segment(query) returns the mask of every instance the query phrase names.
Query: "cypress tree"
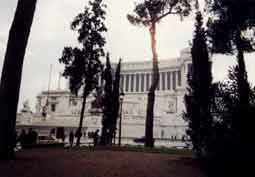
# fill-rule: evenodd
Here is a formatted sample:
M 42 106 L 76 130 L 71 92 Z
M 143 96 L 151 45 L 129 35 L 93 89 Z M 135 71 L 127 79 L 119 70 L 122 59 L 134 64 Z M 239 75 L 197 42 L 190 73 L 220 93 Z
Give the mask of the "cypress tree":
M 112 108 L 113 106 L 113 111 L 112 116 L 113 114 L 110 132 L 111 138 L 115 138 L 117 125 L 117 120 L 119 116 L 119 107 L 120 101 L 119 103 L 120 90 L 119 85 L 120 87 L 120 80 L 121 64 L 121 59 L 120 59 L 116 69 L 115 74 L 113 86 L 113 103 Z
M 185 96 L 186 110 L 184 117 L 188 122 L 189 127 L 186 133 L 190 136 L 193 143 L 193 148 L 199 157 L 207 154 L 211 138 L 212 122 L 211 108 L 212 98 L 212 83 L 211 64 L 209 59 L 208 48 L 207 48 L 205 31 L 203 27 L 203 18 L 201 12 L 198 11 L 196 14 L 196 18 L 195 29 L 192 48 L 191 50 L 192 58 L 192 71 L 188 75 L 188 83 L 189 85 L 188 92 Z
M 110 128 L 112 124 L 113 114 L 113 106 L 112 108 L 113 102 L 113 85 L 112 70 L 110 60 L 109 53 L 107 53 L 106 62 L 106 67 L 103 73 L 103 77 L 105 81 L 104 87 L 103 106 L 103 114 L 102 123 L 101 140 L 100 140 L 102 145 L 106 145 L 110 143 Z

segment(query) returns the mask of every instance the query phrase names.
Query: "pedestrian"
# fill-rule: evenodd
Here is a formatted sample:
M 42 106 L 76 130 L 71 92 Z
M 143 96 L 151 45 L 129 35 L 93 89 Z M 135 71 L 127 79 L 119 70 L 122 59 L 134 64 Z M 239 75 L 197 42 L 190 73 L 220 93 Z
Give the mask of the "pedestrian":
M 24 148 L 26 146 L 27 142 L 27 135 L 25 129 L 22 129 L 21 133 L 19 137 L 20 138 L 18 138 L 22 148 Z
M 65 140 L 66 136 L 67 135 L 63 134 L 62 138 L 61 138 L 63 143 L 65 143 Z
M 13 146 L 14 150 L 18 149 L 15 147 L 17 147 L 18 139 L 18 132 L 16 130 L 14 135 L 13 142 Z
M 33 130 L 31 132 L 31 142 L 33 145 L 37 144 L 38 135 L 37 131 Z
M 78 139 L 80 140 L 82 136 L 82 131 L 81 130 L 77 129 L 74 136 L 75 136 L 76 140 L 76 144 Z
M 99 130 L 98 128 L 94 133 L 93 138 L 94 143 L 94 147 L 96 147 L 98 142 L 99 134 L 98 136 Z
M 33 143 L 33 137 L 34 139 L 33 135 L 32 128 L 29 128 L 27 135 L 27 145 L 31 146 Z
M 73 131 L 72 130 L 69 134 L 69 139 L 70 147 L 73 147 L 74 135 Z

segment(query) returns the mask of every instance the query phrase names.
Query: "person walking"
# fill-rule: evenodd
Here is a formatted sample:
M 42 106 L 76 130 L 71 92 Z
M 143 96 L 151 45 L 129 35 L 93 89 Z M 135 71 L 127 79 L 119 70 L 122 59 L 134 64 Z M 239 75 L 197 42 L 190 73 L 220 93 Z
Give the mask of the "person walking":
M 98 139 L 99 137 L 98 132 L 99 134 L 99 129 L 97 129 L 94 133 L 93 138 L 94 144 L 94 146 L 95 148 L 98 143 Z
M 18 139 L 20 140 L 18 140 L 20 143 L 22 148 L 24 148 L 27 144 L 28 142 L 27 138 L 28 140 L 27 135 L 25 129 L 22 129 L 21 133 Z
M 69 139 L 70 147 L 73 147 L 74 138 L 74 134 L 72 130 L 69 135 Z

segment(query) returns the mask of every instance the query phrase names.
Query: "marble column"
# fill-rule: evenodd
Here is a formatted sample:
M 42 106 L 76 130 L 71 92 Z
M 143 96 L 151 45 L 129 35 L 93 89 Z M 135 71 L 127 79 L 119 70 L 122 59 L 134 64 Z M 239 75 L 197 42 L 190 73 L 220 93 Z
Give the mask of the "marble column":
M 126 84 L 126 76 L 127 75 L 123 74 L 123 92 L 126 92 L 125 88 Z

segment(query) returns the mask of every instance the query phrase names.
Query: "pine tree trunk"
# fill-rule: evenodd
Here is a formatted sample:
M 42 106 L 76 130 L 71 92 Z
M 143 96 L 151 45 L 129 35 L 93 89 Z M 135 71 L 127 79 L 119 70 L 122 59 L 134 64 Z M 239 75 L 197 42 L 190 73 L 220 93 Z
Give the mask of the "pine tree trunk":
M 77 139 L 76 144 L 77 147 L 80 146 L 80 141 L 82 134 L 82 128 L 84 116 L 86 101 L 87 94 L 86 90 L 86 86 L 84 87 L 83 96 L 82 108 L 81 110 L 80 119 L 79 126 L 76 132 Z
M 248 81 L 247 75 L 244 58 L 244 54 L 243 47 L 241 41 L 241 34 L 240 29 L 237 33 L 236 39 L 237 53 L 237 59 L 238 67 L 237 80 L 239 100 L 239 116 L 237 116 L 238 120 L 235 120 L 235 127 L 237 127 L 240 134 L 241 141 L 246 142 L 244 143 L 248 143 L 251 141 L 247 138 L 251 137 L 248 135 L 252 134 L 252 132 L 248 132 L 252 130 L 252 129 L 250 122 L 251 121 L 246 118 L 249 118 L 249 99 L 250 89 Z
M 0 122 L 0 159 L 9 159 L 14 157 L 14 150 L 13 148 L 15 140 L 14 141 L 15 134 L 16 118 L 17 108 L 19 97 L 20 88 L 22 72 L 24 57 L 29 36 L 34 14 L 35 9 L 37 0 L 19 0 L 12 25 L 9 32 L 9 36 L 3 68 L 0 86 L 0 115 L 1 113 Z
M 247 78 L 247 74 L 245 64 L 244 57 L 244 53 L 241 47 L 237 47 L 237 52 L 238 52 L 237 56 L 238 70 L 238 86 L 240 101 L 241 106 L 244 106 L 242 107 L 247 108 L 249 104 L 249 86 Z
M 156 24 L 154 23 L 152 23 L 149 30 L 150 31 L 151 41 L 151 47 L 153 56 L 152 60 L 153 58 L 152 64 L 153 62 L 152 77 L 152 84 L 149 90 L 148 97 L 147 107 L 146 118 L 145 137 L 145 147 L 154 147 L 153 129 L 154 113 L 155 94 L 155 91 L 158 85 L 159 78 L 158 59 L 156 48 Z

